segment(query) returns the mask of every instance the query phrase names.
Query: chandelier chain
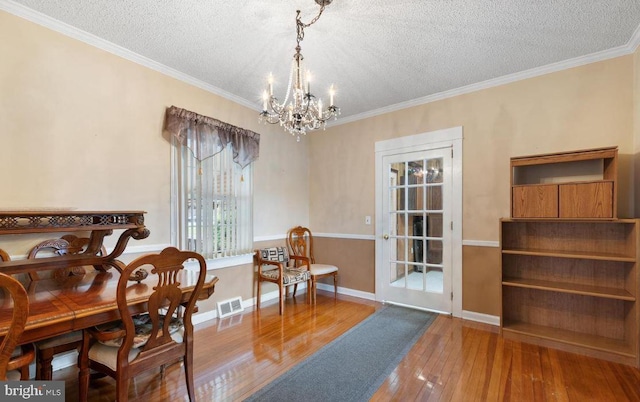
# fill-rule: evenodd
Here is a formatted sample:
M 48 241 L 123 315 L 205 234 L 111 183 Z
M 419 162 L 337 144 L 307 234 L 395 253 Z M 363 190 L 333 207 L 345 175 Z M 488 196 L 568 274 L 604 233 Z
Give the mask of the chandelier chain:
M 318 15 L 312 19 L 309 23 L 303 23 L 300 15 L 301 11 L 297 10 L 296 22 L 297 30 L 297 41 L 299 46 L 300 42 L 304 39 L 304 28 L 309 27 L 319 20 L 326 6 L 323 4 L 320 9 Z

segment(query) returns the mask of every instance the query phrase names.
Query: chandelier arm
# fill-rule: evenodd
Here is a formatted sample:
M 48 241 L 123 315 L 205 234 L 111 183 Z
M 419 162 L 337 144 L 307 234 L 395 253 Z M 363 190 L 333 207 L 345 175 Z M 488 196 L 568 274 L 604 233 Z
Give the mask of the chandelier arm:
M 274 112 L 278 115 L 282 115 L 285 109 L 286 102 L 281 105 L 275 97 L 271 97 L 269 104 L 269 105 Z

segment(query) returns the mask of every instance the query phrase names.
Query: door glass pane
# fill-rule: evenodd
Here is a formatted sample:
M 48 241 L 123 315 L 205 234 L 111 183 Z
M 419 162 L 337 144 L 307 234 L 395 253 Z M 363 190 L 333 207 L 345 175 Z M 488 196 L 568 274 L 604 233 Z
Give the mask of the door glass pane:
M 424 291 L 424 276 L 422 272 L 424 267 L 415 265 L 409 265 L 409 273 L 407 277 L 407 289 L 417 290 Z
M 443 293 L 443 270 L 440 268 L 428 267 L 425 276 L 426 280 L 426 291 L 434 293 Z
M 407 261 L 405 247 L 406 243 L 406 239 L 403 237 L 401 237 L 396 239 L 397 248 L 396 255 L 397 255 L 396 260 L 399 261 Z
M 395 214 L 392 214 L 396 216 L 395 219 L 395 228 L 392 227 L 393 233 L 398 236 L 401 237 L 407 236 L 407 229 L 405 221 L 407 220 L 406 213 L 399 213 Z
M 442 186 L 438 185 L 434 185 L 426 187 L 426 210 L 435 210 L 439 211 L 442 210 Z
M 391 210 L 401 211 L 405 210 L 405 205 L 404 201 L 405 197 L 405 193 L 407 189 L 404 187 L 399 187 L 401 188 L 397 188 L 391 192 L 392 194 Z
M 404 198 L 404 188 L 400 184 L 400 176 L 404 171 L 404 163 L 394 163 L 390 165 L 389 185 L 390 191 L 389 190 L 390 200 L 389 207 L 390 211 L 404 210 L 404 206 L 403 202 Z
M 426 251 L 427 259 L 426 263 L 433 264 L 442 264 L 442 243 L 443 229 L 442 214 L 438 213 L 432 213 L 427 215 L 428 227 L 427 231 L 430 239 L 427 243 Z
M 428 240 L 427 243 L 427 264 L 442 264 L 442 240 Z
M 424 160 L 408 161 L 407 164 L 407 172 L 406 179 L 402 183 L 407 185 L 407 210 L 423 210 L 424 188 Z
M 390 285 L 395 287 L 406 288 L 406 281 L 405 264 L 390 263 Z
M 442 158 L 437 158 L 433 159 L 428 159 L 426 162 L 426 167 L 425 178 L 427 183 L 442 183 L 443 179 L 443 170 L 442 168 L 443 162 Z
M 443 234 L 443 222 L 442 213 L 427 213 L 427 235 L 430 237 L 437 237 L 442 238 Z
M 424 220 L 424 214 L 420 213 L 421 214 L 409 214 L 410 227 L 408 243 L 409 248 L 409 252 L 411 256 L 411 261 L 420 263 L 424 262 L 424 243 L 426 232 L 423 224 Z
M 416 160 L 414 161 L 410 161 L 407 163 L 408 167 L 408 172 L 407 176 L 409 176 L 408 184 L 420 184 L 424 182 L 423 176 L 425 172 L 424 168 L 425 164 L 424 160 Z

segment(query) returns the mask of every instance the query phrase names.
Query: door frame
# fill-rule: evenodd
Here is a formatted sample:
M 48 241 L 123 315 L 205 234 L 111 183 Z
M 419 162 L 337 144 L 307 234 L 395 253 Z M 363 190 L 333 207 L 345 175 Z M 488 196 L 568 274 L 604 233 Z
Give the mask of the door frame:
M 383 225 L 382 199 L 383 187 L 389 183 L 383 183 L 383 157 L 408 152 L 423 151 L 446 147 L 451 147 L 453 153 L 452 164 L 452 204 L 451 217 L 453 225 L 451 236 L 452 268 L 452 315 L 456 317 L 462 317 L 462 154 L 463 132 L 462 126 L 458 126 L 419 134 L 375 142 L 375 284 L 375 296 L 377 301 L 385 302 L 381 298 L 381 281 L 383 265 L 382 257 L 383 237 L 382 229 Z

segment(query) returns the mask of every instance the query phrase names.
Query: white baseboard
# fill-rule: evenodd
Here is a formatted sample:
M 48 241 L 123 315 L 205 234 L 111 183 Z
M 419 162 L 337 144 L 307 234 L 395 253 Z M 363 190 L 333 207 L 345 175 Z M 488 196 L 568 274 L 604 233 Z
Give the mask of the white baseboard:
M 375 300 L 375 293 L 366 292 L 342 287 L 338 286 L 338 290 L 337 290 L 339 294 L 347 295 L 369 300 Z M 321 283 L 317 283 L 317 288 L 321 290 L 328 291 L 334 293 L 334 286 L 329 284 Z
M 462 314 L 462 318 L 466 320 L 474 321 L 488 324 L 496 326 L 500 326 L 500 317 L 477 312 L 467 311 L 463 310 Z
M 55 355 L 54 360 L 53 358 L 52 365 L 53 371 L 69 367 L 76 366 L 78 358 L 78 352 L 74 350 L 66 353 Z M 34 374 L 35 372 L 35 362 L 34 364 Z

